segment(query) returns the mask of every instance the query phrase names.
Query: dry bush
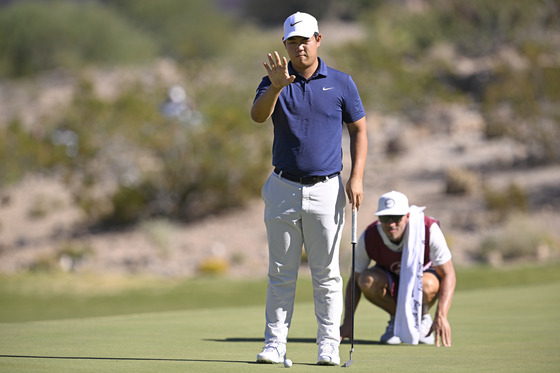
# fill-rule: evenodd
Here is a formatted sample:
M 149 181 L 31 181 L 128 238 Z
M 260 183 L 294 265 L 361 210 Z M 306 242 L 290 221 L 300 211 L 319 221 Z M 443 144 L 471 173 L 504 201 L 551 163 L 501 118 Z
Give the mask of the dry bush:
M 230 267 L 229 263 L 226 259 L 219 257 L 211 257 L 203 260 L 199 263 L 198 268 L 198 272 L 202 274 L 218 275 L 227 273 Z
M 472 194 L 478 187 L 480 183 L 478 174 L 474 172 L 467 169 L 461 168 L 454 168 L 447 170 L 445 177 L 446 181 L 446 194 L 456 194 L 465 195 Z
M 499 221 L 504 221 L 511 212 L 525 212 L 528 208 L 528 199 L 527 192 L 520 186 L 512 182 L 509 186 L 501 190 L 493 189 L 486 187 L 484 190 L 484 197 L 488 209 L 495 214 L 495 218 Z
M 552 234 L 537 227 L 529 217 L 517 213 L 510 216 L 503 228 L 497 230 L 482 241 L 480 252 L 480 259 L 485 262 L 496 265 L 501 263 L 522 260 L 547 260 L 558 255 L 560 249 L 559 244 Z

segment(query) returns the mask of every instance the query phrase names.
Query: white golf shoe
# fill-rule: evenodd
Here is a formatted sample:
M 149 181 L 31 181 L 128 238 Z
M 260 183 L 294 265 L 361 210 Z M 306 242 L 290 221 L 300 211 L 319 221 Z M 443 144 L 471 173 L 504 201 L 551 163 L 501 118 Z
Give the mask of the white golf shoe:
M 394 334 L 394 326 L 395 316 L 391 315 L 390 319 L 386 328 L 385 332 L 380 338 L 380 342 L 384 344 L 395 345 L 401 344 L 401 342 L 402 342 L 400 338 Z
M 339 350 L 339 346 L 337 343 L 329 341 L 324 341 L 319 344 L 317 363 L 319 365 L 324 365 L 335 366 L 340 364 Z
M 262 352 L 257 355 L 257 363 L 265 363 L 274 364 L 283 363 L 286 353 L 286 343 L 271 342 L 273 343 L 267 343 L 263 348 Z
M 423 314 L 421 321 L 419 331 L 420 332 L 419 339 L 419 343 L 427 344 L 431 345 L 435 343 L 435 339 L 433 333 L 426 337 L 431 327 L 433 322 L 431 317 L 429 313 L 424 315 Z

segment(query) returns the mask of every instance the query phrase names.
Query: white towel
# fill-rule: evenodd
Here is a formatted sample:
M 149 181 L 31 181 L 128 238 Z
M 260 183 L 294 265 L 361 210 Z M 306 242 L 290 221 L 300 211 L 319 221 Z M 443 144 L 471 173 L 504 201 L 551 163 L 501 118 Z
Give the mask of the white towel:
M 408 226 L 408 238 L 404 245 L 401 262 L 400 279 L 395 320 L 394 333 L 400 338 L 402 342 L 410 344 L 418 344 L 419 340 L 419 330 L 422 314 L 422 286 L 425 232 L 424 217 L 424 207 L 413 206 L 410 206 L 410 216 Z

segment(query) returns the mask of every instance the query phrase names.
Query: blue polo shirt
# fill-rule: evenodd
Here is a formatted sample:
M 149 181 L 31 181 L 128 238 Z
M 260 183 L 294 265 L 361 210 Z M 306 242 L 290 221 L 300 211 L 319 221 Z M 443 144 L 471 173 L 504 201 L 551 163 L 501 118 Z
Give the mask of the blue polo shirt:
M 274 125 L 273 158 L 273 166 L 282 171 L 299 177 L 331 175 L 342 170 L 342 137 L 343 123 L 352 123 L 364 117 L 365 113 L 356 85 L 349 75 L 329 67 L 320 58 L 318 69 L 310 79 L 306 80 L 293 69 L 291 61 L 288 66 L 290 75 L 295 75 L 296 79 L 293 83 L 283 88 L 281 92 L 271 117 Z M 270 79 L 265 75 L 257 89 L 255 100 L 271 85 Z

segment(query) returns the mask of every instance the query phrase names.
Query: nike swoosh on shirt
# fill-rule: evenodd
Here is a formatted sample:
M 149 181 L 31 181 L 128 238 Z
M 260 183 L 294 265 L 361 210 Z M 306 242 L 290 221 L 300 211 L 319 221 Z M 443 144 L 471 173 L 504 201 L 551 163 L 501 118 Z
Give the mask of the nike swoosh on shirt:
M 334 87 L 323 87 L 323 91 L 326 91 L 334 89 Z

